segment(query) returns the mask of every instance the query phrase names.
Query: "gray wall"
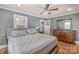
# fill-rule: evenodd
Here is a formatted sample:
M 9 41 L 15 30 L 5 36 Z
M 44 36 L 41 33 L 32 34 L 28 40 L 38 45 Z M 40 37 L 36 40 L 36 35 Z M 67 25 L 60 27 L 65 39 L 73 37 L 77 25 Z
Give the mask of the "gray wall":
M 22 16 L 27 16 L 28 20 L 28 27 L 30 28 L 34 28 L 38 26 L 39 26 L 40 22 L 40 18 L 28 15 L 27 15 L 20 13 L 7 10 L 1 9 L 0 7 L 0 45 L 6 44 L 7 42 L 6 35 L 7 37 L 6 33 L 7 35 L 7 28 L 9 27 L 13 27 L 13 15 L 15 14 L 24 15 Z
M 15 14 L 24 15 L 22 16 L 27 16 L 28 20 L 28 27 L 30 28 L 34 28 L 40 25 L 40 20 L 41 18 L 28 15 L 20 13 L 7 10 L 1 9 L 0 10 L 0 45 L 6 44 L 7 42 L 6 35 L 8 26 L 9 27 L 13 27 L 13 15 Z M 52 26 L 51 24 L 51 29 L 56 29 L 57 27 L 57 21 L 55 20 L 58 20 L 68 18 L 72 18 L 72 29 L 75 30 L 76 30 L 77 36 L 76 34 L 77 39 L 75 39 L 79 41 L 79 14 L 78 13 L 76 14 L 69 15 L 65 16 L 57 17 L 51 19 L 52 23 L 51 22 Z M 52 32 L 51 31 L 51 33 L 52 33 Z
M 56 17 L 51 19 L 52 21 L 52 29 L 56 29 L 57 27 L 57 20 L 69 18 L 72 18 L 72 30 L 76 30 L 76 40 L 79 41 L 79 13 L 75 13 L 77 14 L 68 15 L 59 17 Z

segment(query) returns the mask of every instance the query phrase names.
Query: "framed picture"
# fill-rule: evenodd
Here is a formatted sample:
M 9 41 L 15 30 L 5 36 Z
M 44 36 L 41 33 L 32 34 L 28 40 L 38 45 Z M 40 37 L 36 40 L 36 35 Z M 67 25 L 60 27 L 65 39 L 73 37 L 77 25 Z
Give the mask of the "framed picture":
M 14 15 L 14 28 L 27 28 L 27 17 L 25 16 L 18 15 Z

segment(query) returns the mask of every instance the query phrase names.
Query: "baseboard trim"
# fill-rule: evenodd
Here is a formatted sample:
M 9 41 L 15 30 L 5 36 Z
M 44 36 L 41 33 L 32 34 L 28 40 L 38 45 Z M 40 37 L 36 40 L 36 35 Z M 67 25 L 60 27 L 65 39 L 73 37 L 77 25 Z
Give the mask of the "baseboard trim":
M 0 49 L 8 47 L 8 45 L 6 44 L 4 45 L 0 45 Z
M 79 41 L 75 41 L 75 43 L 79 45 Z

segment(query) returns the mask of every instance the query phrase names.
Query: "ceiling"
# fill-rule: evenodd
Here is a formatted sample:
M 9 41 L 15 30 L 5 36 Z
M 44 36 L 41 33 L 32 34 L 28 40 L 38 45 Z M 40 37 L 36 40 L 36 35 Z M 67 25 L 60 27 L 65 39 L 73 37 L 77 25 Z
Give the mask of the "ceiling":
M 39 17 L 44 18 L 51 18 L 61 16 L 70 14 L 77 13 L 79 12 L 79 4 L 50 4 L 50 8 L 59 8 L 59 10 L 57 11 L 52 11 L 51 13 L 53 14 L 50 15 L 46 13 L 48 12 L 43 13 L 45 14 L 40 15 L 40 12 L 43 11 L 43 7 L 45 7 L 45 4 L 22 4 L 19 6 L 16 5 L 18 4 L 0 4 L 0 8 L 8 9 L 11 10 L 24 13 L 30 15 Z M 73 9 L 69 11 L 68 10 L 69 8 Z

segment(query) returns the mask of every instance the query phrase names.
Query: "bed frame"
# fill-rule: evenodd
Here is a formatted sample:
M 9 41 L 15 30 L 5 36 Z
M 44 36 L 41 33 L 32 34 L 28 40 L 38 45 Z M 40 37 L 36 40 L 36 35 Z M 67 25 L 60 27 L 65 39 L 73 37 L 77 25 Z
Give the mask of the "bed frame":
M 49 51 L 48 54 L 57 54 L 58 50 L 58 46 L 57 45 Z

